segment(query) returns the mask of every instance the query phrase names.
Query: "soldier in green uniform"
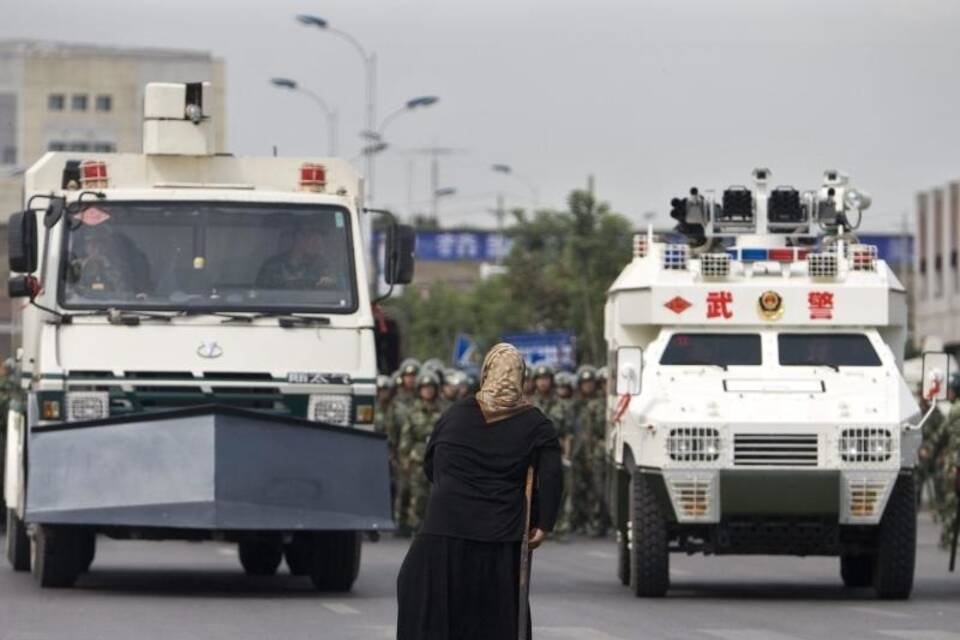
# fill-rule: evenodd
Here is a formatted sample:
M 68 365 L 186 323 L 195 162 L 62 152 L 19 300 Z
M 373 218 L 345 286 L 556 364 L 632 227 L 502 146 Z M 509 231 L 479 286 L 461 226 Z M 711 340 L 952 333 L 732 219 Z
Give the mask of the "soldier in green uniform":
M 407 465 L 400 447 L 400 438 L 405 421 L 417 400 L 416 391 L 416 382 L 420 369 L 420 364 L 416 359 L 408 358 L 401 363 L 399 371 L 399 384 L 393 402 L 393 417 L 392 430 L 397 442 L 397 465 L 395 482 L 394 517 L 398 528 L 397 533 L 401 536 L 408 536 L 411 532 L 407 522 L 410 497 L 409 488 L 410 480 L 406 469 Z
M 554 391 L 554 369 L 548 365 L 538 365 L 533 369 L 532 376 L 534 384 L 534 392 L 531 401 L 533 405 L 540 409 L 543 414 L 549 417 L 550 413 L 557 401 Z
M 945 466 L 944 455 L 948 446 L 949 434 L 945 418 L 938 407 L 932 413 L 923 426 L 921 447 L 918 452 L 917 479 L 918 490 L 917 495 L 918 504 L 922 503 L 923 497 L 926 492 L 929 507 L 938 518 L 942 514 L 945 498 L 943 473 Z M 926 399 L 920 399 L 921 414 L 925 415 L 930 406 Z
M 574 490 L 573 494 L 574 510 L 573 527 L 595 537 L 605 536 L 610 523 L 604 500 L 605 456 L 604 442 L 606 423 L 605 399 L 598 391 L 596 369 L 590 366 L 581 366 L 577 373 L 577 379 L 579 396 L 576 407 L 576 423 L 572 456 Z
M 256 279 L 257 286 L 261 288 L 279 288 L 302 289 L 331 288 L 337 285 L 336 274 L 329 264 L 322 231 L 312 227 L 304 227 L 296 236 L 290 249 L 267 259 L 261 266 Z
M 940 421 L 939 427 L 936 431 L 940 436 L 933 441 L 942 440 L 943 444 L 941 451 L 937 457 L 933 458 L 933 448 L 925 453 L 926 439 L 921 448 L 920 456 L 922 465 L 925 457 L 932 458 L 937 470 L 933 475 L 933 480 L 936 484 L 936 493 L 940 498 L 939 503 L 933 507 L 942 525 L 941 546 L 949 548 L 957 515 L 958 499 L 955 481 L 957 466 L 960 461 L 960 402 L 957 397 L 960 393 L 960 378 L 953 376 L 948 390 L 949 398 L 952 403 L 948 416 Z M 929 423 L 939 414 L 938 410 L 930 417 Z M 921 401 L 921 410 L 925 403 Z M 924 433 L 928 432 L 925 424 Z
M 395 389 L 394 377 L 383 375 L 379 375 L 376 380 L 377 393 L 374 420 L 374 431 L 387 436 L 391 484 L 391 494 L 395 499 L 396 491 L 396 481 L 398 472 L 397 453 L 398 435 L 395 428 L 393 400 Z
M 406 525 L 415 532 L 419 527 L 425 514 L 430 488 L 430 484 L 423 469 L 427 444 L 435 425 L 441 414 L 438 398 L 439 390 L 439 380 L 433 372 L 423 372 L 416 378 L 419 397 L 405 418 L 400 438 L 400 455 L 408 479 L 410 499 L 407 512 Z
M 446 369 L 443 373 L 443 378 L 440 396 L 440 402 L 442 410 L 445 410 L 460 398 L 460 383 L 461 373 L 455 369 Z
M 573 397 L 573 392 L 576 380 L 571 373 L 560 371 L 554 376 L 555 394 L 555 400 L 549 410 L 548 416 L 553 423 L 559 437 L 562 449 L 564 496 L 562 507 L 554 531 L 555 538 L 564 539 L 572 531 L 571 522 L 573 514 L 573 478 L 571 458 L 575 421 L 575 401 Z
M 535 390 L 535 386 L 533 376 L 533 371 L 528 365 L 524 370 L 523 393 L 525 398 L 532 401 Z

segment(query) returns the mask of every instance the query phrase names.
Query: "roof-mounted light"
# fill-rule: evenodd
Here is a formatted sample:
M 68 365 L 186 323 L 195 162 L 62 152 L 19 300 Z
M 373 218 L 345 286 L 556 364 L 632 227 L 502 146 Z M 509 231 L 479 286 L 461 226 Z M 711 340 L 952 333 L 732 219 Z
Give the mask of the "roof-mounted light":
M 313 163 L 304 163 L 300 169 L 300 190 L 311 192 L 324 192 L 326 185 L 326 170 L 324 165 Z
M 661 265 L 664 270 L 686 270 L 688 265 L 689 249 L 688 245 L 684 244 L 667 244 L 663 248 Z
M 83 189 L 102 189 L 108 187 L 108 179 L 107 166 L 104 161 L 96 160 L 85 160 L 80 163 L 80 182 Z
M 648 254 L 647 233 L 638 233 L 633 235 L 633 254 L 634 258 L 645 258 Z
M 701 275 L 704 279 L 722 279 L 728 277 L 730 273 L 730 265 L 731 257 L 726 253 L 708 253 L 702 255 L 700 259 Z
M 851 245 L 849 249 L 850 268 L 854 271 L 867 271 L 871 272 L 876 271 L 877 259 L 877 247 L 872 245 L 859 245 Z

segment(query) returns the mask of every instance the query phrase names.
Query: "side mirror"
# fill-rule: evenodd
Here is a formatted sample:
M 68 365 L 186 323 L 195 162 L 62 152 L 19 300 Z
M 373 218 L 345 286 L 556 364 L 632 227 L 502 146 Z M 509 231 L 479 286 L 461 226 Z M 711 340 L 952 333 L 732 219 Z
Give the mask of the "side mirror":
M 922 356 L 922 396 L 928 402 L 937 402 L 947 400 L 950 377 L 950 356 L 944 352 L 924 352 Z
M 32 275 L 11 276 L 8 282 L 8 297 L 12 299 L 21 298 L 30 298 L 31 300 L 37 297 L 40 292 L 40 285 L 38 279 Z
M 639 347 L 622 347 L 616 351 L 616 392 L 618 396 L 628 395 L 632 396 L 639 395 L 641 390 L 641 380 L 643 364 L 643 350 Z
M 386 242 L 385 271 L 384 278 L 387 285 L 408 284 L 413 280 L 414 273 L 416 233 L 412 226 L 395 224 L 388 227 Z
M 38 245 L 37 220 L 34 212 L 29 210 L 13 214 L 8 221 L 8 244 L 9 268 L 12 273 L 33 273 L 38 267 Z

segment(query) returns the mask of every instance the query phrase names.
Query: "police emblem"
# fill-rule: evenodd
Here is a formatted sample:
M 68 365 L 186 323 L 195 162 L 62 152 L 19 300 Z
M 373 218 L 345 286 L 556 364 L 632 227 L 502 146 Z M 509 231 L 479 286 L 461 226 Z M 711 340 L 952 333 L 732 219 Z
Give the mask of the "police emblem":
M 758 305 L 758 312 L 761 318 L 768 321 L 778 321 L 783 315 L 783 304 L 782 297 L 777 292 L 771 291 L 766 291 L 759 296 Z

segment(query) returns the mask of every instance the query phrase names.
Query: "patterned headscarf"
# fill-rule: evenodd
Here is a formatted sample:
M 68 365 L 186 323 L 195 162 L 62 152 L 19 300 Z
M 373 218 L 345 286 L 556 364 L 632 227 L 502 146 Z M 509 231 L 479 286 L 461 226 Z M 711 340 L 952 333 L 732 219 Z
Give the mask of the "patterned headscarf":
M 532 405 L 523 396 L 523 384 L 525 364 L 520 352 L 512 345 L 507 343 L 499 343 L 492 348 L 485 357 L 481 371 L 481 388 L 475 396 L 488 424 L 497 422 L 522 412 Z

